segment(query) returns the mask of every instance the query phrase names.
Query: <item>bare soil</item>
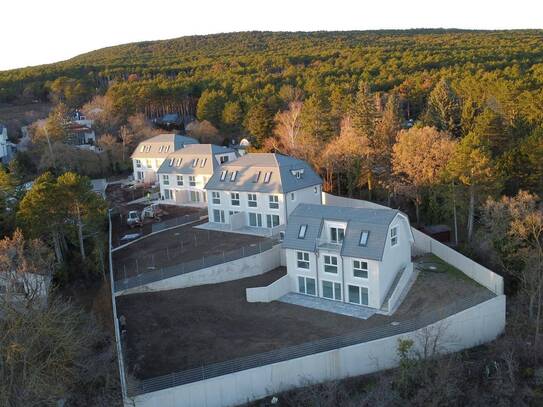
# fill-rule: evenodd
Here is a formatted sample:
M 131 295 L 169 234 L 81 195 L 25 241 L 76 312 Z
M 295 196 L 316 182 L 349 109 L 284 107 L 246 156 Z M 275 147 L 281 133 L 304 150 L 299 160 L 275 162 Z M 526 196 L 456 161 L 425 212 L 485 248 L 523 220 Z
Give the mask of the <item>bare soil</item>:
M 203 257 L 220 255 L 249 246 L 255 246 L 264 241 L 270 241 L 269 238 L 242 234 L 204 230 L 193 227 L 207 221 L 203 220 L 190 225 L 182 226 L 153 235 L 132 244 L 113 253 L 113 260 L 116 280 L 122 278 L 144 273 L 145 271 L 200 259 Z
M 223 361 L 363 329 L 410 319 L 424 312 L 437 309 L 470 296 L 476 296 L 482 301 L 492 297 L 493 293 L 470 280 L 462 278 L 453 273 L 420 272 L 418 279 L 398 310 L 392 317 L 374 315 L 367 320 L 363 320 L 275 301 L 270 303 L 247 303 L 245 295 L 245 288 L 268 285 L 286 273 L 285 268 L 279 268 L 263 275 L 224 283 L 168 291 L 121 296 L 117 298 L 118 315 L 125 315 L 127 321 L 126 352 L 128 372 L 139 379 L 150 378 L 211 363 Z

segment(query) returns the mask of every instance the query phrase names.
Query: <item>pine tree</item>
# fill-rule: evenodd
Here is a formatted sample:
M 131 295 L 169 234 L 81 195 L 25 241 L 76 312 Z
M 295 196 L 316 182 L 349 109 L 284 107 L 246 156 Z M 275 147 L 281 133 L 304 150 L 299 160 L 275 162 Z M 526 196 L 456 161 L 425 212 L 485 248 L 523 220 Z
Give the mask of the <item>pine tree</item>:
M 460 136 L 460 120 L 461 112 L 459 100 L 447 79 L 442 78 L 436 85 L 428 97 L 427 107 L 423 120 L 426 125 L 433 126 L 442 131 L 446 131 L 455 136 Z

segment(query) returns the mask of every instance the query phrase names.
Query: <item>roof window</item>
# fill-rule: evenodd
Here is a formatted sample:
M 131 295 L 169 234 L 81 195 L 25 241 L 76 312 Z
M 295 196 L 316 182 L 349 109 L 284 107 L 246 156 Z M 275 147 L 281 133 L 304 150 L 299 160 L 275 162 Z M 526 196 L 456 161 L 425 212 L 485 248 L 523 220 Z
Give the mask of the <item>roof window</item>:
M 226 178 L 228 171 L 226 170 L 224 170 L 221 172 L 220 181 L 224 181 Z
M 362 231 L 360 236 L 359 243 L 360 246 L 365 247 L 367 246 L 369 235 L 369 231 Z
M 307 227 L 309 225 L 305 224 L 301 224 L 303 225 L 300 225 L 298 236 L 299 239 L 304 239 L 306 235 Z
M 266 172 L 264 178 L 264 183 L 269 183 L 270 181 L 270 177 L 271 179 L 272 172 Z

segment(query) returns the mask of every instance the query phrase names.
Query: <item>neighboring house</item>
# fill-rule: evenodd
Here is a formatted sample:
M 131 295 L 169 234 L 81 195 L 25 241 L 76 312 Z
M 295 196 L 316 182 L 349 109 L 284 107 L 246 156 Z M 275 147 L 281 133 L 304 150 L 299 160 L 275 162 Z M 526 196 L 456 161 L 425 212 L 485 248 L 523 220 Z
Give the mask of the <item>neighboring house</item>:
M 51 282 L 51 276 L 46 274 L 40 274 L 27 272 L 22 274 L 6 273 L 0 273 L 0 297 L 2 297 L 10 302 L 16 302 L 23 299 L 32 300 L 39 300 L 43 301 L 47 299 Z
M 397 210 L 354 208 L 301 204 L 290 215 L 282 247 L 285 249 L 287 270 L 292 290 L 301 293 L 380 309 L 396 287 L 402 273 L 412 273 L 411 246 L 414 241 L 407 215 Z
M 78 146 L 83 146 L 88 145 L 92 146 L 96 144 L 96 138 L 94 130 L 88 125 L 76 122 L 72 122 L 67 125 L 68 137 L 66 143 L 71 145 Z
M 272 235 L 283 229 L 289 215 L 300 203 L 310 203 L 321 204 L 322 180 L 305 161 L 278 154 L 264 153 L 248 153 L 235 161 L 225 163 L 210 179 L 205 187 L 208 197 L 208 209 L 210 225 L 214 224 L 219 227 L 224 223 L 231 230 L 243 230 L 248 231 L 254 228 L 261 230 L 267 228 Z
M 168 156 L 174 152 L 183 148 L 187 145 L 198 144 L 199 142 L 193 138 L 176 134 L 163 134 L 141 141 L 132 154 L 134 180 L 141 182 L 152 183 L 157 182 L 157 171 Z
M 201 206 L 207 206 L 207 197 L 204 188 L 207 182 L 213 174 L 222 163 L 230 162 L 236 160 L 238 157 L 234 149 L 208 144 L 193 144 L 185 147 L 170 154 L 162 164 L 157 172 L 160 186 L 160 195 L 163 200 L 178 204 Z
M 7 127 L 0 123 L 0 163 L 6 164 L 12 159 L 14 154 L 16 150 L 16 145 L 10 142 L 8 138 Z

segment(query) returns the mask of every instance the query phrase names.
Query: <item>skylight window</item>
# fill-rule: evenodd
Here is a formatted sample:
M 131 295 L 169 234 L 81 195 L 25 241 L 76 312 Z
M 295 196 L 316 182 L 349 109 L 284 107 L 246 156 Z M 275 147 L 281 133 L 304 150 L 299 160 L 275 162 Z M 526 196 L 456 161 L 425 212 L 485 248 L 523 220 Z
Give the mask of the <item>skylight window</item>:
M 169 165 L 170 167 L 173 166 L 175 160 L 174 158 L 170 158 L 169 161 Z
M 257 171 L 254 176 L 253 181 L 255 183 L 257 183 L 259 180 L 261 175 L 261 171 Z
M 306 235 L 307 228 L 307 224 L 304 224 L 300 225 L 298 236 L 299 239 L 304 239 Z
M 162 152 L 164 147 L 162 144 L 159 148 L 159 152 Z
M 198 158 L 194 159 L 193 158 L 192 165 L 193 168 L 197 166 L 198 164 Z
M 224 181 L 226 178 L 228 171 L 226 170 L 224 170 L 221 172 L 220 181 Z
M 264 178 L 264 183 L 269 183 L 270 181 L 270 177 L 271 179 L 272 172 L 266 172 Z
M 146 147 L 145 145 L 142 145 L 140 149 L 140 152 L 144 152 L 144 151 Z
M 238 172 L 237 170 L 236 170 L 232 172 L 230 179 L 231 182 L 234 182 L 236 179 Z
M 369 235 L 369 231 L 362 231 L 360 236 L 359 245 L 365 247 L 367 246 Z
M 169 152 L 170 148 L 170 145 L 167 145 L 164 151 L 167 152 Z
M 205 166 L 207 161 L 207 158 L 203 158 L 201 161 L 200 166 L 201 168 Z
M 178 168 L 179 167 L 182 161 L 182 158 L 177 158 L 175 164 Z

